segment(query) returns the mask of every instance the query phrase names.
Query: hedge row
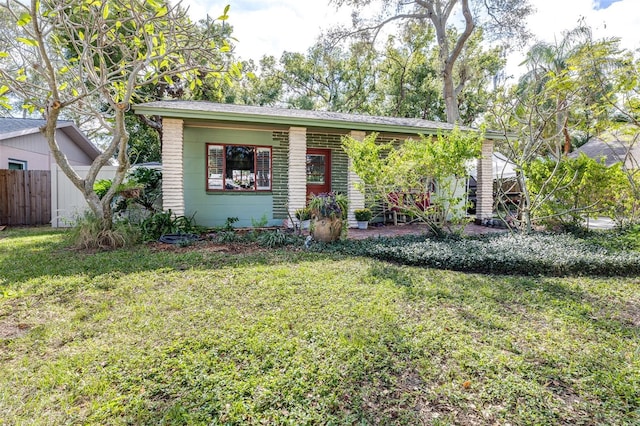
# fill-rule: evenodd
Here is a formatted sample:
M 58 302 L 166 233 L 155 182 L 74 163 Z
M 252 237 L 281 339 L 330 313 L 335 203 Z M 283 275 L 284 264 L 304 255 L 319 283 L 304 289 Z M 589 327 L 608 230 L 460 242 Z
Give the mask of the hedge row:
M 462 238 L 434 239 L 416 236 L 372 239 L 358 241 L 350 240 L 330 245 L 316 244 L 314 250 L 366 256 L 408 265 L 463 271 L 499 274 L 564 276 L 569 275 L 602 276 L 629 276 L 640 275 L 640 252 L 614 251 L 567 234 L 506 234 L 499 234 Z

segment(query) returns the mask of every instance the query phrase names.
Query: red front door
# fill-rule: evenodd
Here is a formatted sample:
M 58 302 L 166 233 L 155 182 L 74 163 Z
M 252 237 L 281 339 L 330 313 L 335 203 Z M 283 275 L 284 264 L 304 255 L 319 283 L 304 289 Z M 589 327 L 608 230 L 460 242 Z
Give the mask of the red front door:
M 316 194 L 330 192 L 331 190 L 331 149 L 307 149 L 306 159 L 307 199 L 309 199 L 311 194 Z

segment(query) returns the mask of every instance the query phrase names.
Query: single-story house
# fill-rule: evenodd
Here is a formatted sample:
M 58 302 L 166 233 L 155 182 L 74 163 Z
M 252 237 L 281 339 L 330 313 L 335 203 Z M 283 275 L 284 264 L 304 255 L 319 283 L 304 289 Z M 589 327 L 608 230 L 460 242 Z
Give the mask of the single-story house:
M 238 226 L 248 226 L 266 216 L 269 225 L 280 225 L 294 214 L 297 209 L 304 207 L 309 194 L 332 191 L 347 194 L 350 201 L 349 226 L 356 226 L 353 210 L 364 207 L 364 196 L 356 188 L 359 177 L 349 169 L 349 160 L 341 146 L 341 136 L 348 135 L 361 140 L 369 132 L 379 132 L 381 138 L 403 140 L 420 134 L 431 135 L 452 130 L 453 125 L 418 119 L 380 117 L 339 113 L 213 103 L 202 101 L 158 101 L 133 106 L 137 114 L 162 116 L 163 122 L 162 158 L 163 168 L 163 208 L 178 215 L 195 216 L 196 223 L 206 226 L 221 226 L 229 218 L 238 217 Z M 483 145 L 483 158 L 479 160 L 478 175 L 478 219 L 492 216 L 492 162 L 493 142 L 489 138 Z
M 0 118 L 0 169 L 31 170 L 51 170 L 51 164 L 55 162 L 46 140 L 40 129 L 45 124 L 45 120 L 37 119 L 7 118 Z M 90 165 L 101 152 L 72 121 L 59 121 L 56 136 L 58 143 L 72 166 Z

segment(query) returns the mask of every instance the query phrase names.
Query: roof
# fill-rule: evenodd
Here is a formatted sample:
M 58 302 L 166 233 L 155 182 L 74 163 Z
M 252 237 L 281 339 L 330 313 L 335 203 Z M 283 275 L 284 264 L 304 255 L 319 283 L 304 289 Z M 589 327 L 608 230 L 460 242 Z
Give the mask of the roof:
M 0 139 L 8 139 L 5 135 L 10 134 L 17 132 L 24 134 L 26 134 L 21 132 L 32 133 L 37 130 L 45 124 L 45 120 L 39 119 L 13 118 L 4 118 L 0 117 Z
M 0 140 L 9 139 L 40 132 L 40 128 L 45 125 L 45 120 L 41 119 L 9 118 L 0 117 Z M 63 132 L 84 152 L 93 160 L 98 156 L 101 152 L 86 136 L 72 121 L 58 121 L 57 129 Z
M 569 157 L 574 158 L 583 153 L 589 157 L 598 160 L 603 158 L 606 166 L 610 166 L 619 162 L 625 162 L 627 167 L 632 168 L 637 168 L 640 161 L 640 143 L 630 143 L 616 139 L 606 142 L 598 138 L 593 138 L 573 152 L 569 154 Z
M 374 116 L 323 111 L 317 111 L 256 106 L 214 103 L 206 101 L 189 101 L 170 100 L 145 103 L 133 106 L 136 114 L 155 115 L 176 118 L 217 120 L 231 122 L 255 123 L 292 126 L 371 131 L 406 134 L 436 134 L 442 131 L 447 132 L 454 128 L 453 124 L 420 119 Z M 496 139 L 501 138 L 497 132 L 487 132 L 487 136 Z M 463 130 L 472 131 L 478 130 L 468 127 L 459 127 Z

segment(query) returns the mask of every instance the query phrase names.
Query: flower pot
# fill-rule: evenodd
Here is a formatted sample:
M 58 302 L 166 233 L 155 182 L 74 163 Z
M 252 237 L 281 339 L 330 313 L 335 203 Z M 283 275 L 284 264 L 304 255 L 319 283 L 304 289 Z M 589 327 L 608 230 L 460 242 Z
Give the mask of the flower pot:
M 358 229 L 365 230 L 368 228 L 368 221 L 357 221 L 357 225 Z
M 339 218 L 323 218 L 319 219 L 315 219 L 313 223 L 311 234 L 315 240 L 323 242 L 332 242 L 338 240 L 340 236 L 342 229 L 342 220 Z

